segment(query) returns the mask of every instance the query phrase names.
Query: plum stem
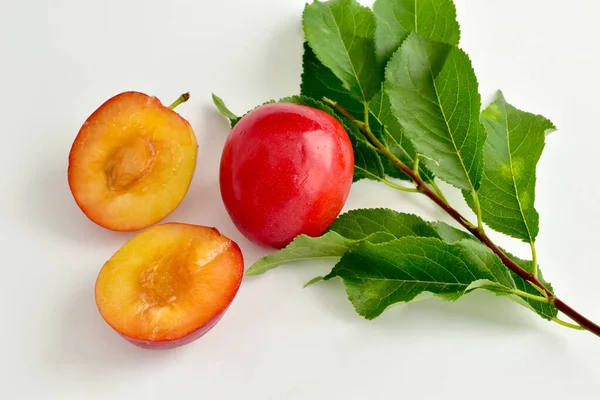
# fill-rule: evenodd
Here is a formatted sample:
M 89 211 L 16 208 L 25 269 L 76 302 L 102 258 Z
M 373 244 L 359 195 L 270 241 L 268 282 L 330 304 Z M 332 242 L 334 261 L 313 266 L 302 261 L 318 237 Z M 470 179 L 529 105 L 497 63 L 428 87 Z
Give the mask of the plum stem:
M 167 108 L 170 108 L 172 110 L 176 108 L 179 105 L 187 101 L 190 97 L 190 93 L 188 92 L 186 93 L 185 93 L 180 96 Z

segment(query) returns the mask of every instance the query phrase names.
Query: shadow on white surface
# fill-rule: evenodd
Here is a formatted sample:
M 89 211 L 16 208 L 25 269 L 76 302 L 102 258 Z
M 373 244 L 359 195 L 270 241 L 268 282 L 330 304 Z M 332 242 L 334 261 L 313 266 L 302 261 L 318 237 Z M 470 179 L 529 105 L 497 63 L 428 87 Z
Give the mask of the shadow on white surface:
M 341 280 L 337 279 L 331 281 L 321 282 L 306 288 L 306 296 L 315 296 L 322 305 L 322 309 L 330 313 L 332 318 L 340 319 L 352 324 L 364 322 L 367 329 L 386 334 L 390 334 L 389 329 L 399 336 L 404 333 L 410 336 L 424 329 L 428 330 L 438 328 L 463 332 L 470 326 L 474 329 L 481 330 L 513 332 L 524 334 L 536 334 L 556 339 L 560 338 L 552 333 L 552 326 L 521 306 L 509 300 L 483 292 L 474 292 L 454 302 L 448 302 L 426 295 L 411 303 L 391 306 L 380 316 L 373 320 L 368 321 L 356 313 L 347 296 Z
M 462 335 L 468 330 L 488 332 L 493 335 L 533 335 L 559 345 L 564 342 L 560 334 L 562 328 L 543 320 L 532 312 L 508 299 L 482 291 L 476 291 L 467 295 L 455 302 L 448 302 L 429 295 L 422 295 L 410 303 L 393 305 L 377 318 L 369 321 L 357 313 L 348 298 L 342 281 L 338 279 L 316 283 L 303 289 L 302 285 L 315 276 L 327 274 L 336 263 L 330 260 L 316 260 L 287 263 L 263 275 L 252 277 L 245 277 L 243 285 L 250 292 L 261 292 L 261 287 L 272 288 L 260 300 L 264 305 L 289 301 L 293 304 L 298 301 L 307 305 L 304 315 L 314 313 L 323 318 L 337 321 L 348 327 L 355 327 L 369 334 L 396 337 L 400 340 L 407 338 L 418 341 L 439 336 L 439 331 L 445 331 L 452 335 Z M 283 299 L 287 292 L 296 300 Z M 273 285 L 279 289 L 272 290 Z

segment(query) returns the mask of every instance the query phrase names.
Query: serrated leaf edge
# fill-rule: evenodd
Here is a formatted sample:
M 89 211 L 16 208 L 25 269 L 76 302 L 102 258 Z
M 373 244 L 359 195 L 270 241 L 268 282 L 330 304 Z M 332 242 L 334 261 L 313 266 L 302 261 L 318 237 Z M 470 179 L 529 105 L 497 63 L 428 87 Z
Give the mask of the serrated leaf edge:
M 320 3 L 326 3 L 329 1 L 322 2 L 318 0 L 313 0 L 313 3 L 306 3 L 302 13 L 302 28 L 308 45 L 319 62 L 331 71 L 342 84 L 342 85 L 347 91 L 350 96 L 353 96 L 352 92 L 346 83 L 330 68 L 327 65 L 317 53 L 311 45 L 308 36 L 304 22 L 306 13 L 311 4 Z M 347 55 L 347 57 L 352 68 L 354 76 L 362 94 L 363 98 L 354 98 L 357 100 L 364 103 L 368 103 L 369 99 L 366 94 L 359 79 L 353 63 L 344 42 L 344 49 Z M 372 10 L 368 7 L 362 5 L 355 0 L 349 0 L 356 3 L 361 9 L 365 9 L 372 13 Z M 374 16 L 373 17 L 372 32 L 370 32 L 374 40 L 375 25 Z M 328 9 L 329 13 L 331 13 L 334 20 L 336 19 L 329 7 Z M 339 33 L 339 27 L 336 20 L 336 26 Z M 340 39 L 343 44 L 343 40 L 340 33 Z M 377 58 L 374 54 L 374 59 L 376 62 Z
M 466 168 L 466 165 L 462 156 L 458 150 L 454 137 L 450 135 L 452 143 L 458 156 L 469 184 L 471 192 L 476 192 L 479 186 L 483 172 L 483 146 L 479 149 L 480 155 L 480 159 L 479 161 L 481 170 L 477 182 L 473 182 L 469 174 L 470 170 Z M 432 40 L 413 31 L 409 34 L 398 48 L 393 53 L 386 65 L 384 76 L 384 86 L 388 79 L 388 71 L 391 60 L 397 56 L 408 39 L 413 35 L 424 39 L 433 42 Z M 458 51 L 464 55 L 469 62 L 470 70 L 473 74 L 477 88 L 479 89 L 479 82 L 474 70 L 472 63 L 472 61 L 467 53 L 458 46 L 445 43 L 450 49 L 443 64 L 445 64 L 451 51 Z M 433 84 L 438 101 L 446 126 L 448 126 L 448 120 L 447 119 L 439 101 L 439 93 L 435 81 L 438 75 L 434 76 L 432 74 Z M 479 125 L 481 132 L 477 135 L 478 143 L 482 138 L 484 143 L 487 139 L 487 132 L 480 119 L 479 120 Z M 430 158 L 421 155 L 422 158 L 435 162 L 439 166 L 439 162 Z M 457 188 L 463 190 L 460 186 L 450 182 L 446 182 Z M 481 105 L 481 97 L 477 89 L 476 94 L 479 100 L 479 104 Z M 447 181 L 446 180 L 440 177 L 441 180 Z M 451 131 L 449 127 L 447 131 Z

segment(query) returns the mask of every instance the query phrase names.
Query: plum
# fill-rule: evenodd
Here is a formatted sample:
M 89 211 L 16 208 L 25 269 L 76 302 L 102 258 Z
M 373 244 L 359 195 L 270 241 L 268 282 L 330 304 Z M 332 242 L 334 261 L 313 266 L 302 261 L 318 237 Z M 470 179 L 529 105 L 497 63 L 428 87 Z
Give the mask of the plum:
M 133 231 L 142 229 L 161 221 L 177 207 L 186 195 L 195 171 L 198 148 L 194 131 L 188 122 L 169 107 L 165 106 L 155 97 L 136 92 L 124 92 L 113 97 L 100 106 L 84 123 L 74 141 L 69 155 L 68 182 L 76 203 L 88 218 L 102 227 L 117 231 Z
M 150 349 L 168 349 L 184 345 L 197 339 L 214 327 L 226 311 L 237 294 L 242 281 L 244 270 L 244 260 L 240 249 L 236 243 L 223 235 L 215 228 L 175 222 L 156 225 L 137 234 L 117 251 L 103 266 L 96 281 L 95 296 L 97 306 L 102 317 L 116 332 L 135 345 Z
M 350 139 L 342 124 L 334 117 L 320 109 L 298 104 L 281 102 L 263 105 L 247 114 L 234 126 L 227 139 L 221 156 L 219 181 L 221 196 L 227 211 L 235 225 L 246 238 L 262 246 L 280 248 L 286 246 L 298 235 L 318 236 L 327 229 L 343 209 L 352 185 L 354 168 L 354 155 Z

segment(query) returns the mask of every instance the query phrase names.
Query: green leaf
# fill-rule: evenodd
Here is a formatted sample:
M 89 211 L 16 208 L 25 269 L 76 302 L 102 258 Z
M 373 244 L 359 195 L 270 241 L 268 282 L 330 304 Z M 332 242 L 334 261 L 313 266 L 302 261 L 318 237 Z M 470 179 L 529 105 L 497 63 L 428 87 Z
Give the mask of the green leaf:
M 510 273 L 497 257 L 481 255 L 477 248 L 478 244 L 472 241 L 463 241 L 451 244 L 432 238 L 407 237 L 376 245 L 364 241 L 347 251 L 325 280 L 340 276 L 343 280 L 350 300 L 359 314 L 369 319 L 377 317 L 392 304 L 411 301 L 418 295 L 425 292 L 431 293 L 446 300 L 452 301 L 471 291 L 481 287 L 505 287 L 507 291 L 515 287 Z
M 361 142 L 353 142 L 355 165 L 353 181 L 356 182 L 362 179 L 369 179 L 378 181 L 384 179 L 385 173 L 381 159 L 378 152 L 369 144 Z
M 338 78 L 326 67 L 319 61 L 307 42 L 304 43 L 303 66 L 303 70 L 301 84 L 301 95 L 320 100 L 324 98 L 328 98 L 337 102 L 352 114 L 355 118 L 360 119 L 364 118 L 364 105 L 360 102 L 354 99 Z
M 545 319 L 550 320 L 558 315 L 558 310 L 552 305 L 502 291 L 497 291 L 496 294 L 507 296 L 521 304 L 532 310 Z M 434 226 L 437 232 L 443 240 L 452 243 L 466 239 L 479 243 L 476 239 L 466 232 L 459 230 L 443 222 L 436 222 Z M 511 275 L 515 283 L 515 288 L 529 294 L 539 296 L 540 294 L 532 285 L 515 273 L 511 271 Z M 533 272 L 533 265 L 531 261 L 521 259 L 502 249 L 505 254 L 524 269 L 531 273 Z M 548 282 L 544 280 L 541 271 L 538 266 L 538 278 L 548 289 L 553 290 L 552 285 Z M 483 253 L 492 254 L 491 250 L 484 246 L 479 250 Z
M 376 24 L 375 36 L 377 57 L 380 65 L 384 66 L 391 56 L 411 32 L 416 32 L 435 41 L 457 46 L 460 39 L 460 29 L 457 21 L 455 4 L 450 0 L 376 0 L 373 7 Z
M 494 229 L 527 242 L 533 242 L 539 231 L 539 216 L 534 207 L 536 176 L 536 167 L 544 148 L 546 135 L 555 129 L 553 123 L 542 116 L 521 111 L 507 103 L 501 92 L 496 98 L 483 112 L 481 118 L 487 130 L 487 140 L 484 147 L 484 173 L 478 193 L 484 222 Z M 474 207 L 469 195 L 465 196 L 470 205 Z
M 345 89 L 361 102 L 365 103 L 378 91 L 382 78 L 375 59 L 374 32 L 374 18 L 372 12 L 369 8 L 362 6 L 354 0 L 332 0 L 325 2 L 316 1 L 306 5 L 303 15 L 303 26 L 306 39 L 317 57 L 342 83 Z
M 557 317 L 558 311 L 554 306 L 527 298 L 519 297 L 520 300 L 527 306 L 543 318 L 549 320 Z M 517 289 L 533 295 L 540 295 L 540 293 L 530 284 L 525 280 L 513 272 L 511 272 Z M 533 271 L 533 261 L 521 259 L 503 250 L 505 254 L 524 269 L 532 274 Z M 545 287 L 552 291 L 554 291 L 552 285 L 544 279 L 541 271 L 538 266 L 538 278 Z
M 447 242 L 452 243 L 465 239 L 471 239 L 475 240 L 471 234 L 467 232 L 458 229 L 444 222 L 437 221 L 433 223 L 434 228 L 441 239 Z
M 214 94 L 212 94 L 213 103 L 214 103 L 216 107 L 220 114 L 229 119 L 232 126 L 232 128 L 236 121 L 237 122 L 240 118 L 231 111 L 229 109 L 221 98 Z
M 248 275 L 260 275 L 280 265 L 288 262 L 308 259 L 339 258 L 350 248 L 359 242 L 366 240 L 372 243 L 380 243 L 407 236 L 430 236 L 437 237 L 436 233 L 429 223 L 414 215 L 401 213 L 386 209 L 361 209 L 350 211 L 340 215 L 329 228 L 325 235 L 315 238 L 304 235 L 298 236 L 286 247 L 259 260 L 250 267 L 246 273 Z
M 304 286 L 304 288 L 308 288 L 307 287 L 322 281 L 324 280 L 324 277 L 322 276 L 318 276 L 308 281 Z
M 349 211 L 339 216 L 330 227 L 328 231 L 334 231 L 347 238 L 357 240 L 362 240 L 376 233 L 381 232 L 390 234 L 394 238 L 400 238 L 408 236 L 439 237 L 430 223 L 413 214 L 401 213 L 393 210 L 381 208 L 376 209 L 358 209 Z
M 404 138 L 402 129 L 396 118 L 392 113 L 389 99 L 382 87 L 369 102 L 370 120 L 370 126 L 373 133 L 380 141 L 388 147 L 394 146 L 400 149 L 403 154 L 404 159 L 411 164 L 414 160 L 415 152 L 410 142 Z
M 388 96 L 382 88 L 369 102 L 370 120 L 370 127 L 375 136 L 397 157 L 408 166 L 412 168 L 417 155 L 411 142 L 405 135 L 397 119 L 393 114 L 391 110 L 391 105 Z M 385 174 L 394 178 L 408 180 L 412 180 L 394 165 L 388 158 L 382 156 L 382 163 L 384 168 Z M 428 170 L 424 166 L 420 165 L 420 175 L 427 181 L 433 180 L 433 174 Z
M 459 253 L 462 259 L 478 265 L 485 269 L 483 266 L 487 266 L 494 279 L 488 279 L 492 282 L 506 288 L 514 288 L 514 280 L 510 271 L 502 262 L 499 257 L 494 254 L 491 250 L 482 243 L 472 239 L 464 239 L 453 243 L 453 245 L 457 245 L 461 250 Z
M 253 276 L 262 274 L 284 263 L 295 261 L 311 259 L 338 258 L 342 256 L 356 241 L 344 237 L 335 232 L 329 232 L 324 235 L 316 238 L 305 235 L 299 235 L 285 248 L 267 256 L 262 258 L 256 262 L 246 271 L 246 275 Z
M 479 119 L 479 115 L 481 106 L 477 80 L 468 57 L 462 50 L 449 45 L 432 41 L 416 33 L 411 33 L 387 65 L 385 88 L 390 100 L 392 112 L 397 118 L 405 134 L 412 142 L 416 150 L 422 157 L 423 163 L 438 177 L 460 189 L 472 191 L 478 189 L 483 170 L 483 147 L 486 136 L 485 130 Z
M 392 235 L 384 232 L 377 232 L 360 239 L 348 239 L 333 230 L 319 237 L 312 237 L 305 235 L 298 235 L 287 247 L 260 259 L 256 262 L 246 271 L 246 275 L 253 276 L 260 275 L 284 263 L 314 259 L 322 259 L 333 258 L 338 259 L 349 249 L 361 240 L 367 240 L 373 243 L 379 243 L 395 239 Z

